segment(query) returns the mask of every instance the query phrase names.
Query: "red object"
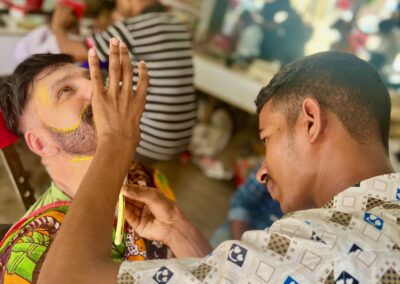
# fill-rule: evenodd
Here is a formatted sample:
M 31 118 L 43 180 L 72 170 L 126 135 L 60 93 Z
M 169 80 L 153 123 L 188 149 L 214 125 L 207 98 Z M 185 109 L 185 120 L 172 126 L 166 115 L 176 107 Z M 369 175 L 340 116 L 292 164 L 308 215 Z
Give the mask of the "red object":
M 77 18 L 78 20 L 82 18 L 86 7 L 84 2 L 83 1 L 65 0 L 59 0 L 58 3 L 67 7 L 69 7 Z
M 0 2 L 4 3 L 5 4 L 10 8 L 21 11 L 21 12 L 26 13 L 30 11 L 40 11 L 43 3 L 43 0 L 27 0 L 25 5 L 20 4 L 16 4 L 14 3 L 10 0 L 0 0 Z
M 2 149 L 9 146 L 9 145 L 13 144 L 18 140 L 18 136 L 17 136 L 9 131 L 6 126 L 3 115 L 3 114 L 0 110 L 0 149 Z
M 358 31 L 350 35 L 349 39 L 349 43 L 351 47 L 355 50 L 358 50 L 364 47 L 366 44 L 368 37 L 368 35 L 360 31 Z
M 27 0 L 27 4 L 26 4 L 27 6 L 29 11 L 40 11 L 42 8 L 43 0 Z
M 338 0 L 336 4 L 338 8 L 344 11 L 351 9 L 351 8 L 353 5 L 353 1 L 351 0 Z

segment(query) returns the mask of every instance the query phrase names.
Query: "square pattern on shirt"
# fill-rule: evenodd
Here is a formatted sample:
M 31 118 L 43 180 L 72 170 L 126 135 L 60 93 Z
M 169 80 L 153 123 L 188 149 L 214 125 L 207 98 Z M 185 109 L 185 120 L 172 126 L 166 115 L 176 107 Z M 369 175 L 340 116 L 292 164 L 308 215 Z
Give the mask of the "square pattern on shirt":
M 212 266 L 209 265 L 205 263 L 203 263 L 198 266 L 198 267 L 191 271 L 191 272 L 193 275 L 195 277 L 200 281 L 202 282 L 207 276 L 212 269 Z
M 271 237 L 267 246 L 267 249 L 272 251 L 284 257 L 286 254 L 289 248 L 290 244 L 290 239 L 280 235 L 272 233 L 271 236 Z
M 331 218 L 330 217 L 330 221 L 341 225 L 345 227 L 347 227 L 350 223 L 352 216 L 349 214 L 343 212 L 335 211 L 334 211 Z
M 391 267 L 384 273 L 380 280 L 380 283 L 383 284 L 395 284 L 400 283 L 400 274 L 399 274 Z

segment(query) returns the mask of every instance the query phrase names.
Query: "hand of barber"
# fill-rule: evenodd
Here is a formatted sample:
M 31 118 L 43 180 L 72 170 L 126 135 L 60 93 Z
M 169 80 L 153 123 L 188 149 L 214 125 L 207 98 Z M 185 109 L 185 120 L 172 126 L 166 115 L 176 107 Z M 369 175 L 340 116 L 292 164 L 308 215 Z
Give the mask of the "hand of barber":
M 96 127 L 98 142 L 98 146 L 105 141 L 112 142 L 113 147 L 119 147 L 128 146 L 123 149 L 130 152 L 125 153 L 128 155 L 133 154 L 140 140 L 140 131 L 139 127 L 141 115 L 144 109 L 146 98 L 148 82 L 148 77 L 146 65 L 142 62 L 138 65 L 139 74 L 136 92 L 132 88 L 133 68 L 126 45 L 113 37 L 110 41 L 109 70 L 109 83 L 108 88 L 104 88 L 101 72 L 99 66 L 99 59 L 94 49 L 89 50 L 89 57 L 90 75 L 93 87 L 92 96 L 92 103 L 94 120 Z
M 184 221 L 184 216 L 174 202 L 169 199 L 155 188 L 132 185 L 124 186 L 123 191 L 122 191 L 126 198 L 126 208 L 125 217 L 128 222 L 135 230 L 139 235 L 147 239 L 161 241 L 167 244 L 169 236 L 173 233 L 174 225 L 180 224 L 183 219 Z
M 139 235 L 147 239 L 160 241 L 169 246 L 176 257 L 202 257 L 208 254 L 211 250 L 207 240 L 201 234 L 194 225 L 189 222 L 178 207 L 175 202 L 171 201 L 156 189 L 133 185 L 124 187 L 123 193 L 126 198 L 126 204 L 125 217 L 127 221 Z

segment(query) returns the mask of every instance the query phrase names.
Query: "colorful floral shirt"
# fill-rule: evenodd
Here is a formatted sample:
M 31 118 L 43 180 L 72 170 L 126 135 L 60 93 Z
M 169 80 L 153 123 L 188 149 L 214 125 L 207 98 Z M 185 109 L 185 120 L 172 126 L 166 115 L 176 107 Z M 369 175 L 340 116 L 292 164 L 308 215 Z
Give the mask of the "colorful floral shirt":
M 0 243 L 0 283 L 11 284 L 23 284 L 36 283 L 43 262 L 48 249 L 51 243 L 62 224 L 71 202 L 71 198 L 63 193 L 53 182 L 47 192 L 32 206 L 21 220 L 13 226 Z M 166 258 L 170 256 L 170 250 L 160 242 L 152 242 L 142 238 L 133 232 L 129 226 L 125 226 L 123 241 L 119 246 L 112 242 L 110 251 L 113 261 L 118 262 L 125 260 L 131 261 L 162 258 Z M 158 188 L 162 192 L 171 199 L 175 198 L 164 175 L 157 170 L 150 172 L 140 165 L 133 163 L 128 174 L 128 181 L 134 181 L 145 177 L 148 185 Z M 114 228 L 112 239 L 116 236 Z
M 225 241 L 206 257 L 201 259 L 192 258 L 149 261 L 138 263 L 124 261 L 119 269 L 118 283 L 270 283 L 384 283 L 400 283 L 400 173 L 373 177 L 345 190 L 336 196 L 322 208 L 294 212 L 283 217 L 266 230 L 247 231 L 240 241 Z

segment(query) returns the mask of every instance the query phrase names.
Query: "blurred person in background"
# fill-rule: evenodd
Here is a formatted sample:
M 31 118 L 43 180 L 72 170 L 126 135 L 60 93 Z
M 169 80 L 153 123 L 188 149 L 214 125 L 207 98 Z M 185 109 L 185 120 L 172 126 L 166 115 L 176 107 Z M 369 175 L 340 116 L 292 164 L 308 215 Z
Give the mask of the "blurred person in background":
M 268 228 L 271 224 L 283 216 L 279 206 L 279 203 L 273 200 L 263 184 L 258 182 L 256 176 L 256 172 L 259 166 L 257 166 L 255 170 L 251 172 L 247 178 L 236 190 L 231 199 L 227 219 L 214 233 L 210 240 L 211 246 L 215 248 L 221 243 L 226 240 L 240 240 L 242 236 L 246 231 L 253 230 L 262 230 Z

